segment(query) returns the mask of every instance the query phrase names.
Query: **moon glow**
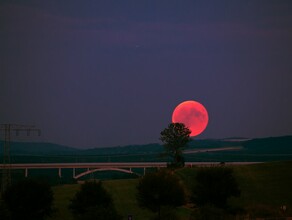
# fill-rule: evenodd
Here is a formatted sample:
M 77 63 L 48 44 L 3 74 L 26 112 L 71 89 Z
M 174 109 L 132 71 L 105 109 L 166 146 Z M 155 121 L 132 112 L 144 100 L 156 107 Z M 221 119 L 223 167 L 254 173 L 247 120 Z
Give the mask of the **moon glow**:
M 190 136 L 196 136 L 202 133 L 206 128 L 208 124 L 209 119 L 207 110 L 206 109 L 201 103 L 194 101 L 187 101 L 180 103 L 174 110 L 172 116 L 172 122 L 175 123 L 182 123 L 191 130 L 191 132 Z

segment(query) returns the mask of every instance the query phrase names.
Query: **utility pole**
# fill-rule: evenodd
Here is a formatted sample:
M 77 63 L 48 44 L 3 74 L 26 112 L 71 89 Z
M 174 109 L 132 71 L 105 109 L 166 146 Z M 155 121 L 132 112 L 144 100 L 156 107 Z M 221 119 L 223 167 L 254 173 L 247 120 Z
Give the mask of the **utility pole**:
M 20 132 L 26 132 L 26 136 L 30 136 L 30 133 L 35 132 L 37 132 L 40 137 L 40 129 L 35 128 L 35 126 L 30 125 L 10 124 L 0 124 L 0 131 L 4 131 L 4 139 L 3 154 L 3 158 L 2 165 L 3 163 L 2 176 L 1 192 L 2 194 L 11 183 L 11 163 L 10 152 L 11 136 L 11 132 L 15 131 L 16 136 L 19 136 Z

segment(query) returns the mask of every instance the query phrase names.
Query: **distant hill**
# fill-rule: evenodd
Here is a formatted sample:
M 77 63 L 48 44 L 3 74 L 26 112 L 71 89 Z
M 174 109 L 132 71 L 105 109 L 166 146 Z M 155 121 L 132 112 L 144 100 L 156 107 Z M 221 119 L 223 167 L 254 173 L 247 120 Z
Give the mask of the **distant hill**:
M 155 143 L 143 145 L 132 145 L 103 148 L 85 149 L 78 149 L 66 146 L 51 143 L 21 142 L 11 142 L 11 155 L 16 162 L 103 162 L 121 162 L 125 161 L 129 162 L 146 161 L 168 161 L 169 158 L 160 157 L 164 150 L 163 146 L 161 144 Z M 284 136 L 280 137 L 273 137 L 253 139 L 239 138 L 211 139 L 195 139 L 190 142 L 187 149 L 189 152 L 185 156 L 186 161 L 269 161 L 292 160 L 292 136 Z M 2 155 L 4 142 L 0 140 L 0 155 Z M 226 150 L 218 150 L 218 148 L 226 148 Z
M 274 137 L 255 139 L 249 140 L 245 142 L 242 143 L 244 148 L 251 152 L 256 152 L 260 151 L 266 153 L 281 153 L 283 154 L 288 153 L 292 154 L 292 136 L 284 136 L 280 137 Z
M 155 153 L 161 153 L 165 150 L 164 149 L 162 145 L 158 143 L 150 143 L 152 144 L 138 145 L 133 145 L 119 146 L 104 148 L 96 148 L 83 150 L 78 153 L 85 155 L 86 154 L 94 155 L 121 154 L 137 154 L 150 153 L 148 154 Z M 230 147 L 237 146 L 241 146 L 241 141 L 237 140 L 237 139 L 233 141 L 224 139 L 195 139 L 190 142 L 189 143 L 187 148 L 190 149 L 212 148 Z
M 242 143 L 243 142 L 236 139 L 236 140 L 232 138 L 233 139 L 196 139 L 192 140 L 189 144 L 189 149 L 206 148 L 217 148 L 226 147 L 241 146 Z
M 62 155 L 75 154 L 81 151 L 75 148 L 65 146 L 51 143 L 33 142 L 11 142 L 10 151 L 11 155 L 58 155 Z M 2 154 L 3 153 L 4 141 L 0 141 L 0 154 Z
M 284 161 L 292 160 L 292 136 L 282 136 L 280 137 L 273 137 L 253 139 L 240 140 L 230 141 L 230 138 L 227 142 L 226 139 L 208 142 L 208 140 L 206 140 L 205 144 L 215 144 L 212 146 L 233 147 L 241 147 L 237 150 L 215 151 L 211 152 L 211 150 L 209 151 L 201 152 L 189 155 L 186 155 L 185 159 L 188 161 L 220 161 L 224 162 L 233 161 Z
M 132 145 L 120 146 L 104 148 L 96 148 L 83 150 L 78 153 L 85 155 L 87 154 L 90 155 L 102 155 L 121 154 L 135 154 L 154 153 L 160 152 L 164 149 L 163 148 L 160 144 L 156 143 L 152 143 L 154 144 L 136 145 Z

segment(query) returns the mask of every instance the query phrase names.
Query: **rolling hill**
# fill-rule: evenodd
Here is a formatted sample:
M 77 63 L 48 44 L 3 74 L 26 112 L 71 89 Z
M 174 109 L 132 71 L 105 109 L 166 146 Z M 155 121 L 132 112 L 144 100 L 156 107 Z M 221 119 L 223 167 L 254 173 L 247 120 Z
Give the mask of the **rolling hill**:
M 142 145 L 132 145 L 103 148 L 83 149 L 79 149 L 51 143 L 23 142 L 11 142 L 11 155 L 14 162 L 87 162 L 118 162 L 125 161 L 129 162 L 148 161 L 168 161 L 169 158 L 162 158 L 161 155 L 163 152 L 163 146 L 157 143 Z M 186 161 L 269 161 L 292 160 L 292 136 L 284 136 L 280 137 L 273 137 L 253 139 L 232 138 L 224 139 L 212 139 L 192 140 L 187 148 L 188 152 L 185 156 Z M 2 155 L 4 142 L 0 140 L 0 155 Z

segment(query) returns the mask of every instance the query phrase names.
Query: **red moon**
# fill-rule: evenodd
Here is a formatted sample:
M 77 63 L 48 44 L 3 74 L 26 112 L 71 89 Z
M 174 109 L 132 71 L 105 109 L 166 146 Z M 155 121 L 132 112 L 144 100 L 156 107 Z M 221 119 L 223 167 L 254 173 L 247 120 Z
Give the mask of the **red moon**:
M 208 118 L 208 113 L 206 109 L 203 105 L 198 102 L 194 101 L 187 101 L 180 103 L 174 110 L 172 116 L 172 122 L 175 123 L 182 123 L 191 130 L 191 132 L 190 136 L 196 136 L 202 133 L 206 128 L 208 124 L 209 116 Z

